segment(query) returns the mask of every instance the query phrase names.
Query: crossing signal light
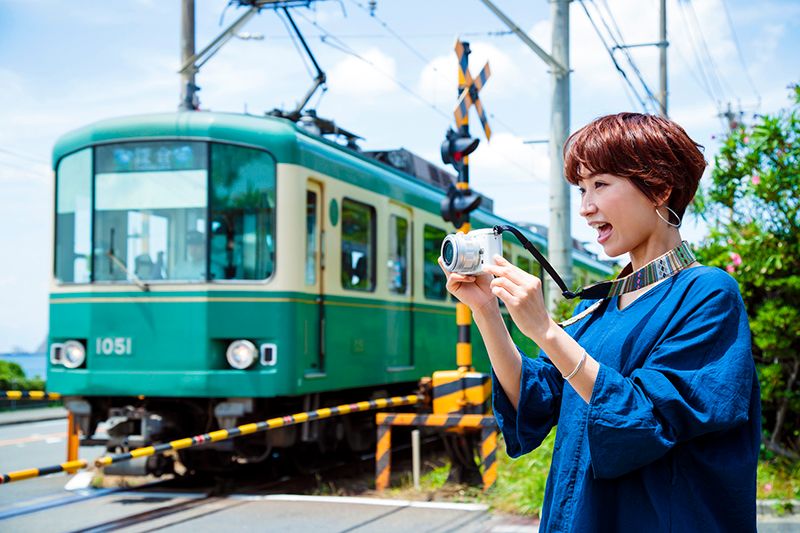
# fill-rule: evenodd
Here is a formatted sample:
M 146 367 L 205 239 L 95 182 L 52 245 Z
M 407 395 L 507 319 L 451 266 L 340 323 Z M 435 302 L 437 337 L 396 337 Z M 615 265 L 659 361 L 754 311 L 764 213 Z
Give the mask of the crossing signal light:
M 446 134 L 446 138 L 441 147 L 441 155 L 444 163 L 453 165 L 460 174 L 464 166 L 464 159 L 476 149 L 480 140 L 466 136 L 461 136 L 453 130 L 449 129 Z
M 442 217 L 445 221 L 452 222 L 456 228 L 460 228 L 468 219 L 471 212 L 479 207 L 482 199 L 480 195 L 472 191 L 458 189 L 451 184 L 448 190 L 447 195 L 441 202 L 441 213 Z

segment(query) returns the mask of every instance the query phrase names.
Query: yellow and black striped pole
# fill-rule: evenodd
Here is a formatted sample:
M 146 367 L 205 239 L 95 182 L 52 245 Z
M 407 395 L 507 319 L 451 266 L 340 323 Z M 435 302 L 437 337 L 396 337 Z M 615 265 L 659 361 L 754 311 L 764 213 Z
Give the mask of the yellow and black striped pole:
M 0 391 L 0 396 L 10 400 L 60 400 L 62 396 L 58 393 L 50 393 L 43 391 L 30 391 L 11 390 L 7 391 Z
M 146 457 L 174 450 L 184 449 L 229 439 L 244 435 L 331 417 L 370 410 L 411 405 L 418 403 L 422 400 L 421 395 L 410 395 L 376 399 L 354 403 L 278 417 L 229 429 L 222 429 L 188 438 L 180 439 L 165 443 L 135 449 L 128 452 L 103 456 L 96 459 L 92 464 L 98 468 L 140 457 Z M 88 461 L 81 459 L 52 466 L 16 471 L 0 475 L 0 484 L 67 471 L 71 472 L 89 467 Z
M 376 490 L 381 491 L 385 489 L 389 486 L 391 466 L 391 426 L 387 424 L 380 424 L 377 428 L 376 463 Z
M 469 306 L 457 301 L 456 310 L 457 333 L 456 360 L 458 369 L 462 371 L 473 371 L 472 362 L 471 325 L 472 318 Z M 469 90 L 469 84 L 466 75 L 468 68 L 470 50 L 469 43 L 457 40 L 455 50 L 458 60 L 458 97 L 460 98 L 462 93 L 465 89 Z M 456 188 L 464 192 L 469 192 L 469 156 L 463 156 L 463 170 L 459 173 Z M 469 112 L 464 112 L 457 120 L 457 127 L 460 134 L 465 137 L 469 137 Z M 464 233 L 469 233 L 471 226 L 468 213 L 465 221 L 458 230 Z
M 483 468 L 482 472 L 483 486 L 484 491 L 488 490 L 495 482 L 497 477 L 496 448 L 497 450 L 497 431 L 496 427 L 483 426 L 481 430 L 481 464 Z
M 391 426 L 417 426 L 451 428 L 481 428 L 481 456 L 483 491 L 487 490 L 495 483 L 497 475 L 496 455 L 497 439 L 497 425 L 494 417 L 478 414 L 425 414 L 403 413 L 376 413 L 377 434 L 376 467 L 376 490 L 380 491 L 386 489 L 389 485 L 391 469 L 390 453 L 391 445 Z

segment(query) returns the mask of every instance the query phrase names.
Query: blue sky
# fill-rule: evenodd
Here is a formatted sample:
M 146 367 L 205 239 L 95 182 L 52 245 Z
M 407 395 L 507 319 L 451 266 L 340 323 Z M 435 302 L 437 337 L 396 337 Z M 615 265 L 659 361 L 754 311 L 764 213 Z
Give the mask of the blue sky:
M 0 0 L 0 250 L 0 351 L 37 348 L 46 335 L 52 228 L 52 174 L 49 156 L 56 138 L 70 130 L 106 117 L 175 109 L 179 98 L 179 1 L 144 0 L 112 1 Z M 367 0 L 320 1 L 314 9 L 297 9 L 295 18 L 328 77 L 328 90 L 320 100 L 312 100 L 320 115 L 336 119 L 340 126 L 365 136 L 364 149 L 404 147 L 438 162 L 438 150 L 455 104 L 456 69 L 453 47 L 457 35 L 471 42 L 473 73 L 489 60 L 493 75 L 481 93 L 494 133 L 491 143 L 482 142 L 472 161 L 471 186 L 495 198 L 495 211 L 509 219 L 548 223 L 548 161 L 546 145 L 522 142 L 547 138 L 549 127 L 549 76 L 546 66 L 477 0 L 378 0 L 374 18 L 366 12 Z M 729 101 L 750 116 L 787 106 L 787 85 L 800 80 L 800 3 L 795 0 L 726 0 L 735 37 L 721 0 L 668 1 L 670 113 L 705 149 L 711 163 L 725 125 L 716 114 Z M 290 40 L 283 22 L 272 11 L 264 11 L 241 31 L 265 36 L 262 40 L 233 39 L 198 73 L 202 109 L 257 113 L 281 106 L 292 107 L 310 85 L 312 77 Z M 578 1 L 571 4 L 572 130 L 601 115 L 626 110 L 641 111 L 641 106 L 627 91 Z M 595 0 L 585 4 L 601 29 L 598 10 L 612 13 L 626 44 L 657 41 L 657 0 Z M 550 6 L 545 0 L 495 0 L 497 4 L 544 49 L 550 49 Z M 220 0 L 197 0 L 197 49 L 204 47 L 223 28 L 242 12 Z M 630 51 L 650 89 L 658 89 L 656 48 L 639 48 Z M 573 236 L 593 242 L 596 234 L 577 217 L 577 196 L 573 196 Z M 689 220 L 683 233 L 691 242 L 702 238 L 705 227 Z M 698 54 L 707 56 L 699 67 Z

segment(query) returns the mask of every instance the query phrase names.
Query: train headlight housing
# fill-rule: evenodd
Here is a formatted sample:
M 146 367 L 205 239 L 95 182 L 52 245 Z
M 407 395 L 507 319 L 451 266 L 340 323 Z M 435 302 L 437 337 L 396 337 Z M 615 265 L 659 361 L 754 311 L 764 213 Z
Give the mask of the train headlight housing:
M 255 345 L 251 341 L 239 339 L 232 342 L 228 347 L 226 353 L 226 359 L 231 367 L 242 370 L 249 368 L 257 358 L 258 351 Z
M 66 368 L 73 369 L 80 367 L 85 362 L 86 356 L 86 350 L 81 342 L 74 340 L 68 340 L 63 345 L 63 349 L 61 358 L 61 362 Z

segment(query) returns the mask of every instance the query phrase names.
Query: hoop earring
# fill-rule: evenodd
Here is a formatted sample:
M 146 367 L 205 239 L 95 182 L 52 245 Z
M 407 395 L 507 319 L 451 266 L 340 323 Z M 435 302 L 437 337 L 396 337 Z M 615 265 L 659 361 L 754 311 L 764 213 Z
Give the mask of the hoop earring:
M 668 210 L 668 212 L 675 216 L 678 221 L 677 225 L 673 223 L 663 217 L 658 210 L 658 208 L 655 209 L 656 214 L 666 223 L 670 226 L 676 228 L 680 228 L 682 224 L 682 220 L 680 216 L 673 210 L 669 207 L 665 205 L 664 207 Z

